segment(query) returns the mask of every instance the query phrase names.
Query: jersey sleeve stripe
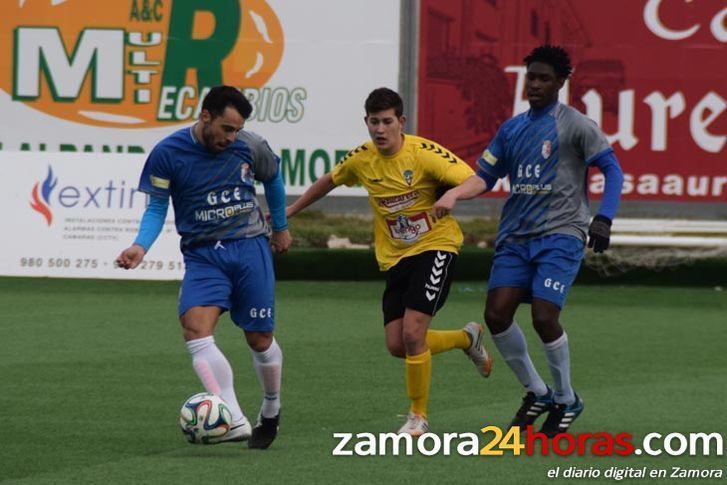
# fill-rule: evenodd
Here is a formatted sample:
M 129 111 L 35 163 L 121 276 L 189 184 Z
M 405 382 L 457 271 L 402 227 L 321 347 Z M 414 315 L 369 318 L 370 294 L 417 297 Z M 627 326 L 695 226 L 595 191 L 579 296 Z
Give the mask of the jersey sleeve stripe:
M 450 163 L 457 163 L 457 158 L 451 154 L 445 149 L 437 144 L 432 143 L 420 142 L 420 148 L 438 155 L 442 158 Z
M 364 144 L 361 145 L 351 150 L 341 159 L 340 163 L 343 163 L 354 155 L 363 151 L 367 151 L 368 147 Z

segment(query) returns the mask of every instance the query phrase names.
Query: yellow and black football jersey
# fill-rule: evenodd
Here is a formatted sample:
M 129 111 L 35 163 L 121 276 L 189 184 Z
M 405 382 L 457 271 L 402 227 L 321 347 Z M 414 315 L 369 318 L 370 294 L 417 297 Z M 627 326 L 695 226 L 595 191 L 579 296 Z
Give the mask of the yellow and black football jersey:
M 405 134 L 402 147 L 398 153 L 390 156 L 382 155 L 371 140 L 350 151 L 332 171 L 333 182 L 337 185 L 353 185 L 359 183 L 366 188 L 375 220 L 375 251 L 380 270 L 385 271 L 395 265 L 400 259 L 431 250 L 442 250 L 458 252 L 463 240 L 463 235 L 455 219 L 450 214 L 435 221 L 431 218 L 431 210 L 437 199 L 438 188 L 458 185 L 474 174 L 473 170 L 462 160 L 440 145 L 424 138 Z

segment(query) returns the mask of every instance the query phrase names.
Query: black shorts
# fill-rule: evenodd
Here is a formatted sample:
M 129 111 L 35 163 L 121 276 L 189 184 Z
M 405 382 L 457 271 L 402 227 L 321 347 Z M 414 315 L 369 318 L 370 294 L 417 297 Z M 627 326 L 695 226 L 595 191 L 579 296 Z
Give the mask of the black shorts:
M 457 254 L 451 252 L 432 250 L 413 256 L 404 258 L 386 272 L 386 286 L 383 296 L 382 306 L 384 317 L 384 324 L 403 317 L 406 307 L 433 316 L 444 304 L 448 295 L 453 275 Z

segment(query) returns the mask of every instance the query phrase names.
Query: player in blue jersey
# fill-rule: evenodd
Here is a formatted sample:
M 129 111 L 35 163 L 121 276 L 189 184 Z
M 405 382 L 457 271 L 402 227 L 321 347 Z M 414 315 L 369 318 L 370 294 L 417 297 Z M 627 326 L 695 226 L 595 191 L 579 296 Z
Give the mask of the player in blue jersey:
M 128 270 L 138 266 L 162 229 L 171 197 L 185 265 L 185 272 L 179 295 L 178 312 L 187 348 L 191 354 L 194 369 L 206 390 L 221 396 L 230 405 L 233 421 L 231 428 L 219 441 L 247 441 L 250 448 L 267 448 L 276 437 L 279 422 L 282 352 L 274 337 L 274 274 L 271 251 L 286 252 L 291 243 L 285 212 L 285 192 L 279 169 L 279 160 L 262 137 L 242 129 L 252 110 L 251 104 L 237 89 L 229 86 L 216 86 L 204 98 L 199 119 L 194 125 L 177 131 L 158 143 L 147 158 L 139 183 L 139 190 L 150 195 L 150 202 L 142 218 L 139 232 L 133 244 L 117 257 L 117 265 Z M 216 344 L 213 335 L 219 316 L 229 310 L 233 322 L 242 329 L 253 356 L 253 363 L 264 395 L 256 426 L 252 428 L 236 399 L 231 366 Z M 263 183 L 272 223 L 272 232 L 258 204 L 254 184 L 256 180 Z
M 576 110 L 558 102 L 558 93 L 572 71 L 569 54 L 560 47 L 545 45 L 533 50 L 525 59 L 527 70 L 525 88 L 531 109 L 504 123 L 477 163 L 477 173 L 483 181 L 482 190 L 491 190 L 498 178 L 509 176 L 511 192 L 502 210 L 484 317 L 495 343 L 503 357 L 525 389 L 526 395 L 510 426 L 523 430 L 544 413 L 549 413 L 540 431 L 550 437 L 567 430 L 583 409 L 583 402 L 571 386 L 568 338 L 559 321 L 560 312 L 583 259 L 586 239 L 596 253 L 608 249 L 611 223 L 618 207 L 623 179 L 623 173 L 605 136 L 594 122 Z M 545 384 L 532 363 L 522 330 L 514 320 L 515 311 L 521 302 L 531 302 L 533 325 L 543 344 L 547 361 L 554 383 L 553 389 Z M 598 213 L 591 222 L 586 187 L 587 173 L 590 167 L 597 167 L 605 176 L 604 196 Z M 450 210 L 454 205 L 454 200 L 445 199 L 438 201 L 439 209 Z M 459 195 L 460 199 L 476 196 L 476 189 Z

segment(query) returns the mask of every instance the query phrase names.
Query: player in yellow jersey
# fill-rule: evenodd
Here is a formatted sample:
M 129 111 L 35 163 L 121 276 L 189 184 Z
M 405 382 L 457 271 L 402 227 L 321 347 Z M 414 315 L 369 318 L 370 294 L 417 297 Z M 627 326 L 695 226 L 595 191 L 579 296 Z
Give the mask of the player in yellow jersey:
M 403 115 L 403 101 L 397 93 L 387 88 L 379 88 L 370 93 L 365 103 L 365 121 L 371 140 L 350 151 L 334 169 L 320 178 L 285 211 L 290 218 L 325 195 L 339 185 L 363 184 L 369 195 L 369 202 L 375 218 L 375 252 L 380 269 L 386 272 L 386 286 L 383 296 L 383 308 L 386 345 L 393 356 L 405 359 L 407 393 L 412 403 L 407 421 L 399 432 L 418 436 L 428 431 L 427 407 L 431 375 L 431 355 L 457 348 L 464 350 L 484 377 L 489 377 L 492 362 L 482 343 L 483 326 L 471 321 L 462 330 L 448 331 L 429 330 L 430 322 L 447 298 L 458 251 L 463 241 L 463 235 L 456 221 L 449 213 L 461 194 L 484 188 L 484 183 L 467 164 L 448 150 L 430 140 L 402 133 L 406 119 Z M 449 188 L 440 199 L 436 195 Z

